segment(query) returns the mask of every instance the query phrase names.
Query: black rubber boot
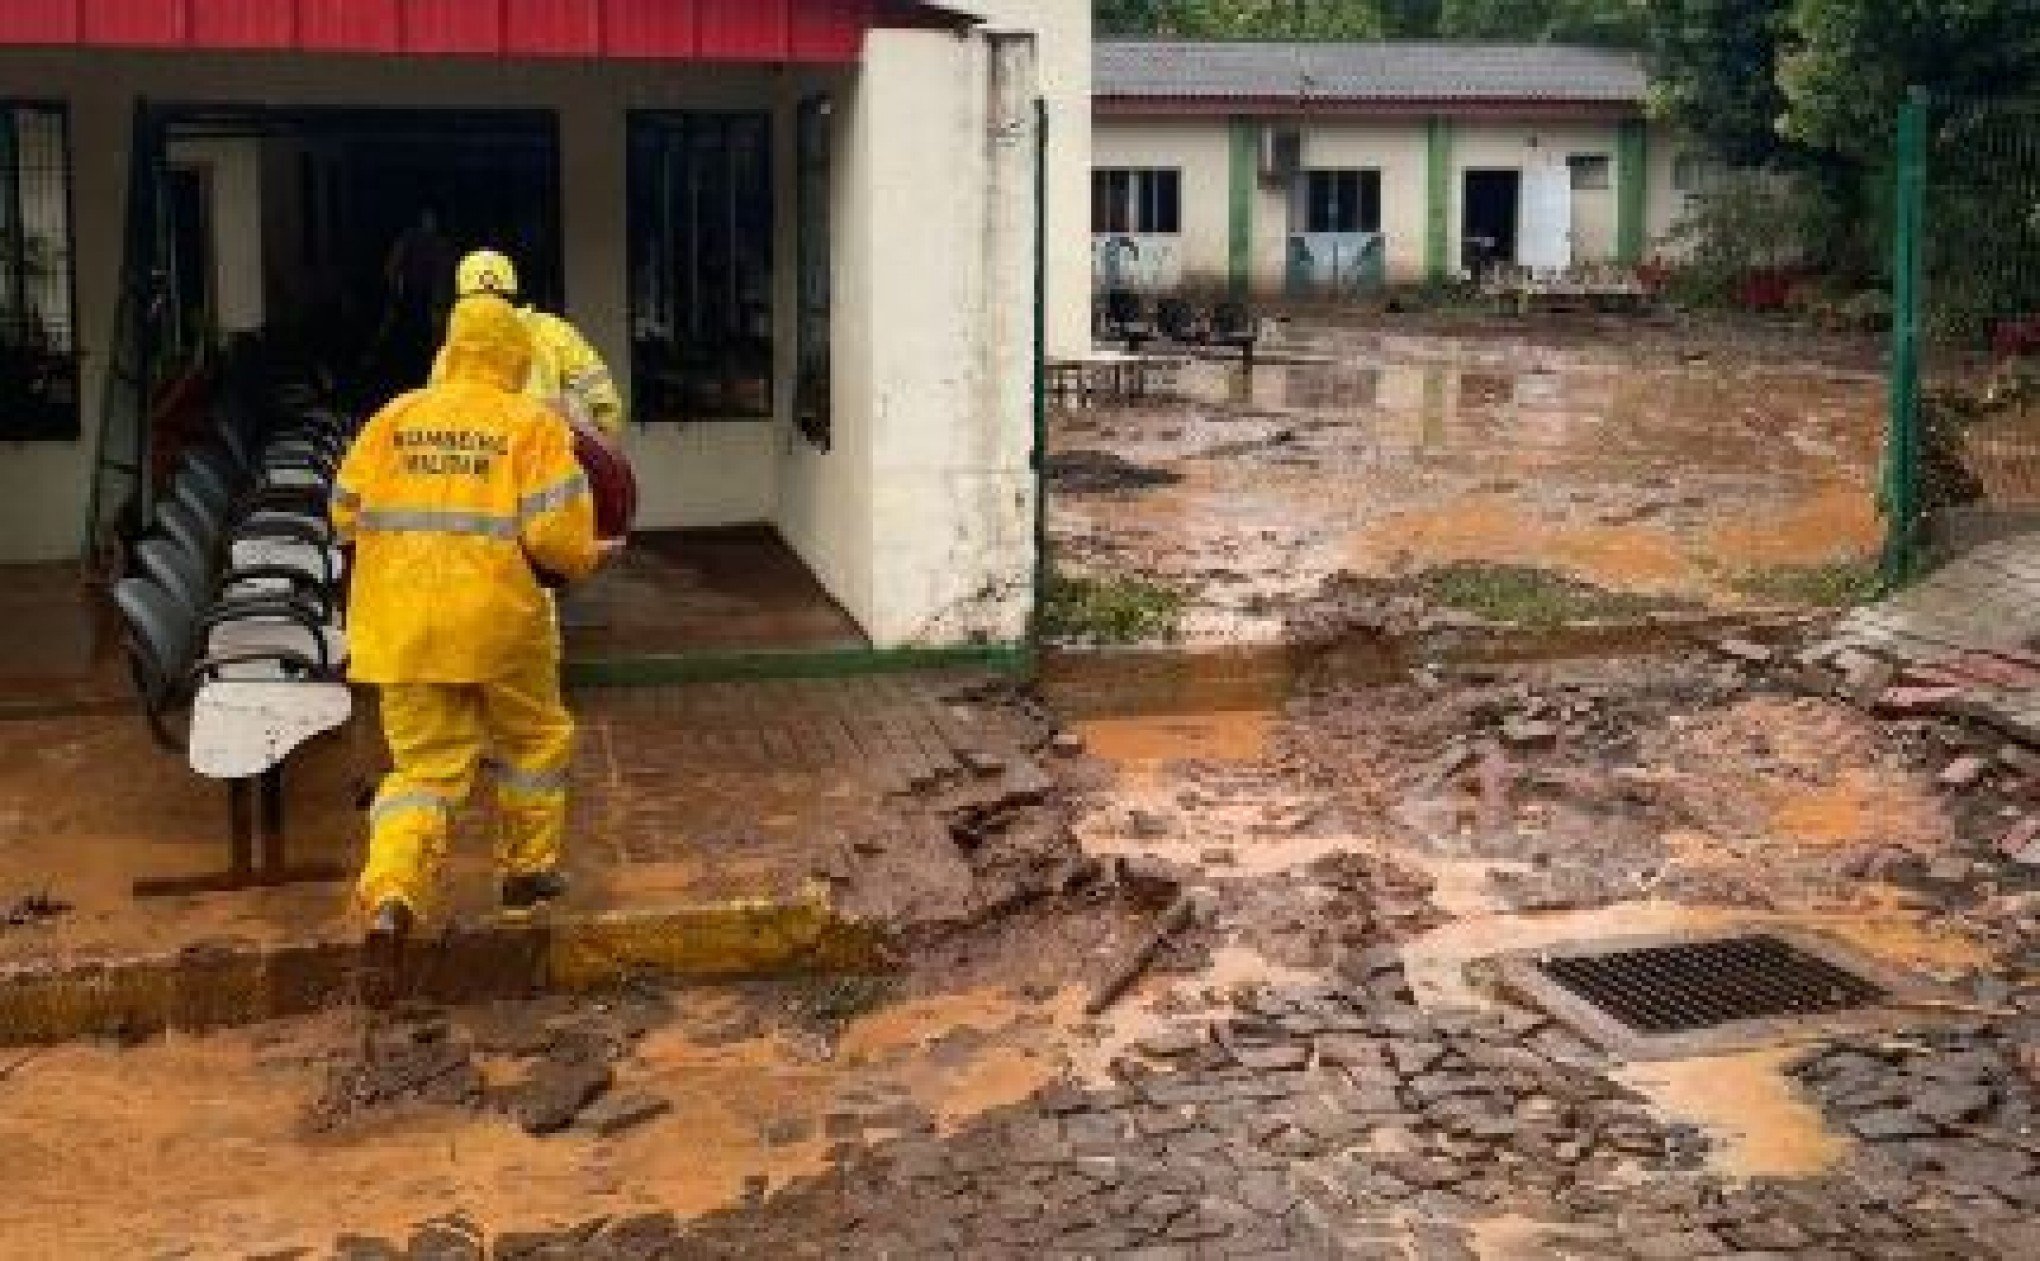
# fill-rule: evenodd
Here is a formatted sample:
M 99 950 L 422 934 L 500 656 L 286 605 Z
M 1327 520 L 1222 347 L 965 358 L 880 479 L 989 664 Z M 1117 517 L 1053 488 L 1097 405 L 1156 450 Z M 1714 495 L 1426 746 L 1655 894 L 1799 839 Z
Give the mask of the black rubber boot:
M 415 916 L 408 906 L 396 899 L 382 903 L 373 916 L 364 942 L 363 1001 L 368 1007 L 380 1009 L 393 1005 L 401 992 L 403 955 L 415 924 Z
M 506 912 L 530 912 L 545 904 L 564 897 L 568 890 L 567 880 L 555 870 L 506 877 L 501 884 L 501 905 Z

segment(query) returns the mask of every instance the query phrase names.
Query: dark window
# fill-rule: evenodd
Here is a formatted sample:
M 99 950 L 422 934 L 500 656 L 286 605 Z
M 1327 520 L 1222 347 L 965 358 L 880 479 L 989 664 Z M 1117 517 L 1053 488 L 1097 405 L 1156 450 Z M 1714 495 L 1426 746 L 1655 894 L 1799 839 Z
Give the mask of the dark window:
M 633 113 L 629 123 L 629 226 L 633 404 L 640 423 L 769 416 L 772 411 L 772 244 L 774 225 L 769 115 L 763 112 L 725 113 Z
M 797 261 L 799 300 L 797 330 L 797 367 L 794 404 L 796 425 L 808 440 L 826 452 L 831 446 L 831 212 L 831 132 L 834 111 L 828 96 L 814 96 L 801 101 L 798 114 Z
M 1595 154 L 1574 154 L 1567 159 L 1571 177 L 1571 187 L 1577 191 L 1601 191 L 1611 188 L 1611 160 L 1607 155 Z
M 79 432 L 68 140 L 65 111 L 56 105 L 0 103 L 0 440 L 73 440 Z
M 1094 171 L 1092 227 L 1093 234 L 1174 235 L 1181 233 L 1181 174 L 1177 169 L 1112 169 Z
M 1313 234 L 1379 233 L 1381 222 L 1381 172 L 1369 170 L 1315 170 L 1305 173 L 1305 232 Z

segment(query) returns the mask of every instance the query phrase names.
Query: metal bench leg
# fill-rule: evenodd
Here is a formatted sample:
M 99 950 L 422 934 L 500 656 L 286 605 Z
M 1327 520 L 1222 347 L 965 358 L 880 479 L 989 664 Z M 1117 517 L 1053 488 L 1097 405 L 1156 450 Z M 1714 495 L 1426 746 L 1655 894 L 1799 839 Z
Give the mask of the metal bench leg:
M 254 780 L 234 780 L 227 783 L 230 823 L 230 853 L 227 871 L 212 874 L 138 879 L 131 885 L 134 897 L 146 898 L 240 891 L 347 879 L 348 871 L 337 864 L 314 864 L 293 868 L 287 863 L 283 833 L 284 809 L 282 769 L 278 766 Z M 258 851 L 258 793 L 259 797 L 259 862 Z

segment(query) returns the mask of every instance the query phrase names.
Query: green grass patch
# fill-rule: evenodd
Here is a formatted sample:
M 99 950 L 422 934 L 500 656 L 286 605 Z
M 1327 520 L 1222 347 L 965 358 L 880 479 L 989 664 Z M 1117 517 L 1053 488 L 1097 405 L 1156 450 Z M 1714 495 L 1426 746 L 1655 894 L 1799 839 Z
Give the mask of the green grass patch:
M 1056 574 L 1050 578 L 1042 612 L 1041 631 L 1048 640 L 1065 643 L 1097 645 L 1121 645 L 1177 639 L 1186 598 L 1183 592 L 1171 586 L 1135 576 L 1095 576 Z
M 1414 589 L 1433 604 L 1472 614 L 1494 623 L 1547 628 L 1575 621 L 1618 620 L 1691 607 L 1691 603 L 1667 597 L 1608 591 L 1552 570 L 1528 566 L 1459 562 L 1422 571 L 1412 582 Z
M 1814 564 L 1769 566 L 1733 574 L 1729 583 L 1737 592 L 1752 599 L 1786 605 L 1825 608 L 1845 608 L 1869 602 L 1878 596 L 1880 584 L 1879 568 L 1873 560 L 1859 559 Z

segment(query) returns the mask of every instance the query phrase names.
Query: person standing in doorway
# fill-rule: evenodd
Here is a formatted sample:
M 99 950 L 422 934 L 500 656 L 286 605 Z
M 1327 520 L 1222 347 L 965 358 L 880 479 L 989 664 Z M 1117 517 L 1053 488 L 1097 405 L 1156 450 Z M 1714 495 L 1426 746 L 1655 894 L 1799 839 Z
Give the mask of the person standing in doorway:
M 454 245 L 443 235 L 436 211 L 426 207 L 393 244 L 384 266 L 386 304 L 385 351 L 396 378 L 407 388 L 423 380 L 439 344 L 454 297 L 449 271 L 457 257 Z
M 452 823 L 486 755 L 495 771 L 500 833 L 496 853 L 504 908 L 525 911 L 564 893 L 561 865 L 574 722 L 561 697 L 559 634 L 545 586 L 590 576 L 614 549 L 596 539 L 594 504 L 565 426 L 522 393 L 532 363 L 530 339 L 516 310 L 498 297 L 462 298 L 453 310 L 437 384 L 400 396 L 374 417 L 354 442 L 338 476 L 332 515 L 339 537 L 357 548 L 349 609 L 353 680 L 376 686 L 394 771 L 383 780 L 372 809 L 369 854 L 357 888 L 376 962 L 390 965 L 415 924 L 432 912 Z
M 567 319 L 527 306 L 516 308 L 532 343 L 532 365 L 524 390 L 525 394 L 613 446 L 621 441 L 624 423 L 622 402 L 608 366 L 580 332 Z M 519 294 L 519 280 L 514 264 L 506 255 L 494 250 L 475 250 L 460 261 L 454 287 L 459 298 L 488 294 L 513 303 Z M 433 371 L 437 380 L 444 362 Z

